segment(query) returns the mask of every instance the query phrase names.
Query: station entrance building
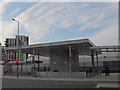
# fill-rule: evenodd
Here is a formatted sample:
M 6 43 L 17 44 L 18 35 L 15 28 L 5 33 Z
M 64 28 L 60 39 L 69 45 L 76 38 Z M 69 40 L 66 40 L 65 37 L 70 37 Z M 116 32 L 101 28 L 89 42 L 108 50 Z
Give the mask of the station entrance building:
M 22 53 L 23 55 L 21 59 L 23 59 L 26 63 L 27 66 L 28 53 L 29 54 L 33 55 L 31 56 L 33 57 L 37 55 L 38 57 L 40 56 L 44 56 L 49 57 L 50 61 L 50 72 L 68 72 L 70 74 L 72 72 L 79 72 L 79 55 L 86 55 L 91 56 L 91 59 L 93 67 L 94 67 L 94 54 L 91 50 L 90 48 L 93 47 L 95 47 L 94 43 L 92 42 L 88 39 L 80 39 L 76 40 L 72 40 L 56 42 L 47 43 L 43 43 L 30 45 L 23 45 L 21 48 Z M 6 47 L 6 53 L 10 51 L 15 52 L 17 52 L 17 47 L 15 46 L 8 46 L 10 47 Z M 39 58 L 36 61 L 35 59 L 33 63 L 33 67 L 38 60 L 38 63 L 40 59 Z
M 58 76 L 65 77 L 79 77 L 80 73 L 82 76 L 79 66 L 79 56 L 82 55 L 90 56 L 91 57 L 92 71 L 93 75 L 95 75 L 96 70 L 97 72 L 101 70 L 100 69 L 98 66 L 98 59 L 99 59 L 98 55 L 102 54 L 102 52 L 120 52 L 119 46 L 96 46 L 93 42 L 88 39 L 78 39 L 76 40 L 71 40 L 55 42 L 45 43 L 36 44 L 28 45 L 22 45 L 21 49 L 22 57 L 19 59 L 18 64 L 19 69 L 18 70 L 19 73 L 23 73 L 24 71 L 27 73 L 31 73 L 31 75 L 35 76 L 35 71 L 39 72 L 41 76 L 46 76 L 46 74 L 49 78 L 49 76 L 54 77 Z M 12 60 L 7 56 L 10 56 L 10 53 L 8 52 L 17 52 L 17 47 L 15 46 L 7 46 L 9 47 L 5 47 L 5 51 L 7 63 L 4 65 L 4 66 L 8 68 L 10 66 L 8 65 L 7 64 L 8 62 L 14 60 L 12 61 L 16 61 L 14 57 Z M 49 68 L 47 68 L 47 71 L 44 67 L 44 72 L 43 72 L 40 70 L 42 61 L 41 60 L 41 56 L 45 57 L 49 57 L 50 65 L 49 63 Z M 33 58 L 32 59 L 31 61 L 28 61 L 29 55 Z M 95 63 L 94 59 L 95 59 L 96 57 L 97 65 L 96 67 Z M 15 65 L 14 70 L 15 68 L 17 73 L 17 65 Z M 87 69 L 86 70 L 84 73 L 84 77 L 85 76 Z M 19 62 L 24 61 L 24 64 L 23 64 Z M 36 59 L 35 57 L 37 56 L 38 58 Z M 12 72 L 13 75 L 13 71 L 9 71 Z M 21 68 L 24 67 L 23 69 Z M 27 70 L 24 70 L 25 69 Z M 98 69 L 100 70 L 97 70 Z M 27 71 L 28 70 L 30 71 Z

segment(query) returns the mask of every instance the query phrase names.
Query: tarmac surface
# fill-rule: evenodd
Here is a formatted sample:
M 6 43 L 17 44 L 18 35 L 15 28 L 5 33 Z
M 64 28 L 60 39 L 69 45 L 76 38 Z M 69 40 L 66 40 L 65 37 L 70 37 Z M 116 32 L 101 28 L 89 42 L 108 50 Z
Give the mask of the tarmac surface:
M 95 88 L 98 83 L 99 82 L 93 81 L 58 81 L 44 80 L 24 80 L 18 79 L 20 80 L 14 79 L 3 79 L 2 83 L 3 81 L 2 87 L 5 88 Z
M 19 76 L 19 78 L 18 78 L 15 76 L 3 76 L 2 79 L 2 87 L 5 88 L 119 88 L 120 84 L 119 86 L 119 74 L 114 73 L 112 74 L 108 75 L 110 76 L 105 76 L 104 74 L 100 76 L 91 77 L 77 78 L 54 78 L 44 77 L 40 77 L 24 76 Z

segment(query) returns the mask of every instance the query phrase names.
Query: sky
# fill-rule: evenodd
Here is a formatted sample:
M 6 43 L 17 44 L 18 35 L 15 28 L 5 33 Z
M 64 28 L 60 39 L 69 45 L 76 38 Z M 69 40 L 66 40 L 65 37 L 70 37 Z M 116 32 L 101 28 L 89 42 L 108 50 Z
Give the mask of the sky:
M 17 33 L 17 22 L 11 20 L 14 18 L 20 22 L 20 35 L 24 35 L 29 36 L 30 40 L 30 44 L 43 43 L 59 41 L 71 40 L 76 39 L 80 39 L 89 38 L 94 44 L 98 46 L 109 45 L 117 45 L 118 43 L 118 2 L 4 2 L 4 0 L 1 1 L 3 1 L 0 5 L 0 12 L 2 12 L 0 15 L 0 26 L 1 30 L 0 35 L 3 38 L 0 38 L 0 42 L 1 42 L 3 46 L 6 37 L 7 38 L 14 38 Z

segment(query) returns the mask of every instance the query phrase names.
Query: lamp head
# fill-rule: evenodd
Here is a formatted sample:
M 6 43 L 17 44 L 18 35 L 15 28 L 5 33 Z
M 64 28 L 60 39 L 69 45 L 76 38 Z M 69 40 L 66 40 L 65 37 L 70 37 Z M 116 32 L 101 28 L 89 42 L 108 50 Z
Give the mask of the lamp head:
M 17 21 L 17 20 L 13 18 L 12 20 L 18 22 L 20 21 Z
M 15 22 L 15 19 L 11 19 L 14 20 Z

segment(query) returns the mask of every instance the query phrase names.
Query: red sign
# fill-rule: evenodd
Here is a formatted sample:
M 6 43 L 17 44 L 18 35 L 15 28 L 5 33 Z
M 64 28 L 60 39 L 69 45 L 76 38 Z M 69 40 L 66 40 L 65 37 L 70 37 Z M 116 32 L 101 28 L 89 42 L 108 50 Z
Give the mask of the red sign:
M 5 74 L 7 72 L 7 68 L 5 68 Z
M 18 64 L 18 57 L 16 57 L 16 64 Z
M 32 56 L 32 63 L 34 63 L 34 56 Z
M 4 59 L 4 63 L 6 63 L 6 56 Z

